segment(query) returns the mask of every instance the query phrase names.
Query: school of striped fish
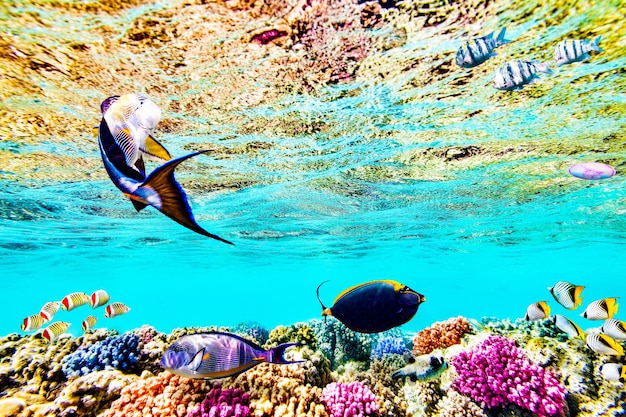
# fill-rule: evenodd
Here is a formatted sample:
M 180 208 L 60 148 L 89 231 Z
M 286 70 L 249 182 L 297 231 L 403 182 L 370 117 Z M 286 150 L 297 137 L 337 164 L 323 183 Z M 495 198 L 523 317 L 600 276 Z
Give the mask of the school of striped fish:
M 550 315 L 551 310 L 548 301 L 544 300 L 533 303 L 528 306 L 524 318 L 529 321 L 550 319 L 559 330 L 567 334 L 570 338 L 583 340 L 589 349 L 596 353 L 613 357 L 624 357 L 624 348 L 620 342 L 626 341 L 626 322 L 614 318 L 618 311 L 617 297 L 607 297 L 589 303 L 580 316 L 588 320 L 596 321 L 605 320 L 599 328 L 590 328 L 585 331 L 571 319 L 561 314 Z M 564 308 L 571 311 L 575 310 L 582 306 L 583 300 L 582 292 L 585 286 L 579 285 L 564 281 L 559 281 L 553 286 L 548 288 L 555 301 Z M 626 366 L 620 363 L 608 362 L 599 369 L 605 379 L 626 382 Z
M 100 289 L 93 292 L 90 296 L 83 292 L 75 292 L 68 294 L 59 301 L 53 301 L 45 303 L 41 308 L 39 313 L 28 316 L 22 321 L 21 330 L 26 331 L 36 331 L 41 329 L 45 324 L 51 323 L 41 330 L 41 335 L 50 342 L 55 340 L 70 328 L 71 323 L 63 321 L 57 321 L 50 323 L 59 310 L 68 312 L 85 305 L 89 305 L 94 309 L 104 306 L 104 318 L 112 318 L 129 312 L 130 308 L 122 302 L 113 302 L 107 305 L 110 301 L 110 297 L 106 290 Z M 82 322 L 82 331 L 86 332 L 94 328 L 97 318 L 93 315 L 89 315 Z

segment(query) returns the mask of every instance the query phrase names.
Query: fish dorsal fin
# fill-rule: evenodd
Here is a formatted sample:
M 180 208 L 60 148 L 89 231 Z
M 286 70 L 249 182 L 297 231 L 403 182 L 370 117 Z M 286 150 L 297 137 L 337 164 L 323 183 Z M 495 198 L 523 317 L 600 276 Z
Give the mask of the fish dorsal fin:
M 171 156 L 167 149 L 155 139 L 150 135 L 148 135 L 145 142 L 145 145 L 140 148 L 142 152 L 148 155 L 161 160 L 167 161 L 171 160 Z
M 188 366 L 189 368 L 194 370 L 195 372 L 199 371 L 203 363 L 203 359 L 205 351 L 205 348 L 203 348 L 196 352 L 196 353 L 189 363 Z

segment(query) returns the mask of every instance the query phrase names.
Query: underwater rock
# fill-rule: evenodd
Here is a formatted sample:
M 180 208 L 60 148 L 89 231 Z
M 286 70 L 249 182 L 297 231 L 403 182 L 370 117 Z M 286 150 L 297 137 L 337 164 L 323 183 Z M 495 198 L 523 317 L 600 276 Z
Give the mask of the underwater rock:
M 25 401 L 17 398 L 2 398 L 0 401 L 0 416 L 7 417 L 18 417 L 26 405 Z

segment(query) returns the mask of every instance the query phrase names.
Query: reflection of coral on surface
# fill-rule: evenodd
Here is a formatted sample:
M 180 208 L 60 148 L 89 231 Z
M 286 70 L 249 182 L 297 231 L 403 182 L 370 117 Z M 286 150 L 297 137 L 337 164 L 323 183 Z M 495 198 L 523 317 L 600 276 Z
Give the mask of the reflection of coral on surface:
M 552 416 L 559 416 L 564 415 L 565 389 L 558 379 L 550 372 L 541 367 L 530 362 L 525 353 L 517 347 L 514 341 L 501 336 L 490 336 L 472 348 L 461 352 L 452 359 L 452 364 L 459 375 L 453 384 L 454 388 L 489 408 L 508 405 L 512 403 L 531 411 L 541 417 Z
M 188 412 L 187 417 L 247 417 L 250 415 L 249 400 L 249 395 L 240 389 L 232 389 L 230 388 L 222 389 L 220 385 L 216 384 L 203 401 Z
M 445 348 L 460 343 L 463 336 L 472 330 L 470 323 L 463 317 L 460 316 L 455 318 L 451 318 L 445 321 L 434 323 L 431 327 L 421 330 L 413 339 L 414 342 L 413 353 L 418 355 L 431 353 L 435 349 Z
M 349 383 L 332 383 L 326 386 L 322 393 L 322 399 L 331 417 L 360 417 L 377 415 L 378 407 L 375 396 L 368 387 L 359 382 L 353 382 Z

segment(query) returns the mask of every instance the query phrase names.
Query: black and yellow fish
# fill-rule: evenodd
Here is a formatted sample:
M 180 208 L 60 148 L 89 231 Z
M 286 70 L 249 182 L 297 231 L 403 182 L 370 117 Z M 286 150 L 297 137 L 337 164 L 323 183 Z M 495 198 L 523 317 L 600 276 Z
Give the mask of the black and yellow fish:
M 550 308 L 546 301 L 541 301 L 532 304 L 528 306 L 526 311 L 525 320 L 530 321 L 540 320 L 548 318 L 550 314 Z
M 552 287 L 548 287 L 548 289 L 553 296 L 555 300 L 565 308 L 571 310 L 575 309 L 582 305 L 582 291 L 586 287 L 563 281 L 559 281 Z
M 425 302 L 425 296 L 414 291 L 407 286 L 392 280 L 377 280 L 364 283 L 347 289 L 336 298 L 333 306 L 329 308 L 325 307 L 319 296 L 319 289 L 324 282 L 317 287 L 317 296 L 322 308 L 322 315 L 335 317 L 350 329 L 361 333 L 378 333 L 401 325 L 412 319 L 416 313 L 420 304 Z

